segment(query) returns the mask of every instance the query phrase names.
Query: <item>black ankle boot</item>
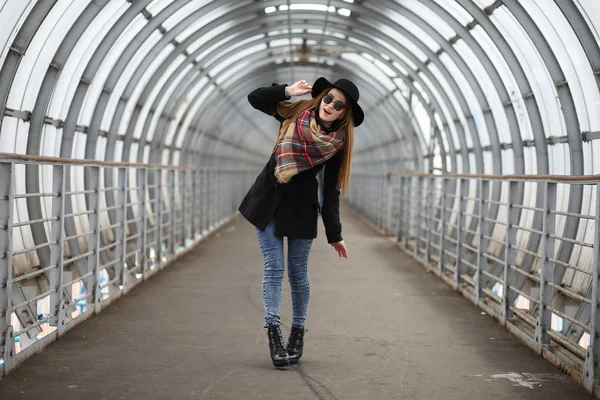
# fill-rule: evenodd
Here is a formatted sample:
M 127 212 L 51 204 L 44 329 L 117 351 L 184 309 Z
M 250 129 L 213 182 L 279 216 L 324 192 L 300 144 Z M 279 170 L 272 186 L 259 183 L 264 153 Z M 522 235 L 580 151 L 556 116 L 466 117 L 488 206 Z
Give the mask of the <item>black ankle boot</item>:
M 287 351 L 291 364 L 297 364 L 303 353 L 303 340 L 305 331 L 303 327 L 301 328 L 296 327 L 292 326 L 290 333 L 289 339 L 287 345 Z
M 290 365 L 290 360 L 283 343 L 283 338 L 282 333 L 279 326 L 268 326 L 267 331 L 269 342 L 270 353 L 273 364 L 275 368 L 285 367 Z

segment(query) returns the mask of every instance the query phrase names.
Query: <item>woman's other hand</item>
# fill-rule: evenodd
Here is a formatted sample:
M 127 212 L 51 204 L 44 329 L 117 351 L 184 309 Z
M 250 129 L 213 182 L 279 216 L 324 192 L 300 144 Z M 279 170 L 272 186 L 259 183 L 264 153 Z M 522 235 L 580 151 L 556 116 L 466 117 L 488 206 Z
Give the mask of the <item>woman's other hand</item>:
M 340 257 L 348 258 L 347 248 L 346 247 L 344 241 L 339 241 L 341 242 L 331 243 L 329 244 L 333 247 L 334 247 Z
M 308 84 L 305 80 L 301 80 L 290 86 L 287 86 L 285 90 L 285 94 L 289 97 L 296 96 L 301 96 L 311 92 L 312 90 L 312 86 Z

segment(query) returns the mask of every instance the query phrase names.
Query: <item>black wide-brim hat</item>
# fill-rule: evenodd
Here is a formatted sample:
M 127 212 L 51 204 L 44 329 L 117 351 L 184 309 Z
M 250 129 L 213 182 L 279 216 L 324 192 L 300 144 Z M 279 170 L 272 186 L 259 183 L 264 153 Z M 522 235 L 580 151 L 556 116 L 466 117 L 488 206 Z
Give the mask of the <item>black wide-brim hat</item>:
M 321 94 L 325 89 L 334 88 L 341 90 L 345 95 L 352 108 L 352 114 L 355 127 L 358 127 L 364 120 L 364 113 L 362 109 L 358 104 L 359 96 L 359 91 L 356 85 L 348 79 L 341 78 L 331 84 L 325 77 L 319 77 L 312 86 L 312 97 L 314 98 Z

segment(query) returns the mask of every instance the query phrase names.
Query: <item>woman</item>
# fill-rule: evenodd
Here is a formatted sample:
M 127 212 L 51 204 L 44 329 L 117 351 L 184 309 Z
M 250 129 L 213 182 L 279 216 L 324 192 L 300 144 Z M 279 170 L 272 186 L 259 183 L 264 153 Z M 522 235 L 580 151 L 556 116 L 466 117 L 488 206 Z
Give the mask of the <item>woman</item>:
M 341 225 L 339 217 L 339 195 L 348 191 L 354 128 L 362 123 L 364 114 L 358 103 L 359 91 L 351 81 L 342 78 L 332 84 L 324 78 L 318 78 L 312 87 L 302 80 L 290 86 L 274 84 L 270 87 L 258 88 L 248 95 L 248 99 L 253 107 L 276 118 L 281 124 L 275 147 L 268 162 L 246 195 L 239 208 L 242 215 L 256 227 L 259 244 L 264 258 L 264 271 L 262 283 L 265 320 L 269 341 L 271 359 L 275 367 L 283 367 L 297 363 L 303 353 L 304 327 L 306 319 L 310 288 L 307 272 L 308 259 L 313 239 L 317 237 L 317 220 L 320 209 L 328 242 L 338 252 L 339 256 L 347 258 L 347 250 L 341 235 Z M 282 237 L 288 237 L 288 277 L 291 289 L 293 314 L 290 336 L 285 348 L 280 327 L 281 289 L 285 263 Z M 318 182 L 315 175 L 324 167 L 323 203 L 321 211 L 318 200 Z M 310 93 L 313 100 L 300 100 L 290 103 L 284 101 L 294 96 L 301 96 Z

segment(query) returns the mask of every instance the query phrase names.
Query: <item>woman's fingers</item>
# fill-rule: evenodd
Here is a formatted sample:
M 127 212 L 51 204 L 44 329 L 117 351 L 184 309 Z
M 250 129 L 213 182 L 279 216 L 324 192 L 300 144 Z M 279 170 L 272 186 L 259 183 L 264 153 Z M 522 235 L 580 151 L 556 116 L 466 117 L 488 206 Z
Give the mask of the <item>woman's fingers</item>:
M 341 256 L 339 257 L 348 258 L 347 250 L 345 246 L 346 245 L 343 245 L 340 250 L 341 250 L 340 255 Z
M 301 80 L 292 85 L 296 91 L 296 95 L 303 95 L 311 92 L 312 90 L 312 86 L 308 84 L 305 80 Z
M 347 248 L 343 242 L 340 242 L 336 243 L 332 243 L 331 245 L 334 247 L 337 252 L 339 256 L 339 257 L 348 258 Z

